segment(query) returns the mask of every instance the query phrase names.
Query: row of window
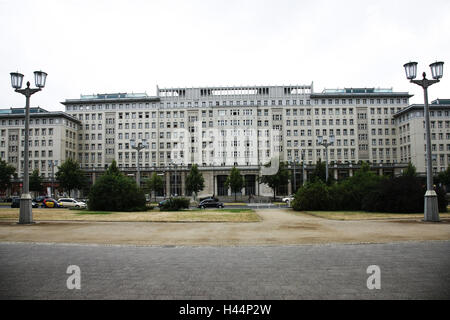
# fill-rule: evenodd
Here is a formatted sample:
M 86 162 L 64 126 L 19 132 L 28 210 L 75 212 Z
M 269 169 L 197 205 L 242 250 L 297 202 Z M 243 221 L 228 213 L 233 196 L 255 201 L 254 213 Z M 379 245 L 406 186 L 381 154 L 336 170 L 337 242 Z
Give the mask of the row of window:
M 312 104 L 310 99 L 289 99 L 285 100 L 281 99 L 273 99 L 271 100 L 238 100 L 204 101 L 200 102 L 196 101 L 167 102 L 151 103 L 132 103 L 93 104 L 92 106 L 88 105 L 77 105 L 67 106 L 67 111 L 86 110 L 114 110 L 133 109 L 140 108 L 140 109 L 152 107 L 153 108 L 189 108 L 203 106 L 201 107 L 224 106 L 271 106 L 308 105 Z M 314 99 L 314 104 L 330 105 L 331 104 L 351 105 L 355 103 L 364 105 L 369 104 L 408 104 L 408 98 L 376 98 L 378 99 L 372 98 L 342 98 L 340 99 Z

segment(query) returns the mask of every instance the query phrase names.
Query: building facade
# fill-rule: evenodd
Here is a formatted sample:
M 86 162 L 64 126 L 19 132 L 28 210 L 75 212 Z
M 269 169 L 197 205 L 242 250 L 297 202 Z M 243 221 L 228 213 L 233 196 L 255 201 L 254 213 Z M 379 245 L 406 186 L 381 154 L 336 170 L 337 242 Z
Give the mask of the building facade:
M 237 166 L 245 177 L 246 185 L 244 193 L 251 194 L 270 195 L 272 190 L 256 182 L 261 167 L 275 157 L 292 163 L 290 167 L 296 166 L 296 181 L 300 184 L 318 161 L 325 159 L 325 149 L 316 143 L 317 137 L 335 136 L 335 144 L 328 149 L 330 169 L 335 178 L 341 178 L 351 175 L 361 161 L 367 161 L 382 174 L 398 174 L 406 164 L 400 160 L 398 130 L 394 115 L 408 106 L 411 95 L 406 92 L 395 92 L 391 89 L 377 89 L 373 88 L 330 90 L 314 93 L 312 84 L 291 86 L 219 87 L 157 89 L 156 97 L 145 94 L 110 94 L 86 96 L 64 101 L 66 112 L 83 123 L 78 134 L 78 152 L 77 159 L 83 167 L 94 175 L 115 159 L 121 169 L 132 174 L 136 171 L 138 159 L 144 178 L 155 171 L 163 173 L 167 186 L 167 193 L 183 194 L 184 178 L 190 164 L 198 163 L 205 176 L 207 194 L 225 195 L 230 193 L 222 187 L 231 166 Z M 130 145 L 131 139 L 149 141 L 149 147 L 138 154 Z M 289 185 L 284 192 L 291 192 L 293 188 Z
M 319 136 L 329 140 L 334 135 L 334 144 L 327 148 L 330 173 L 336 180 L 351 176 L 363 160 L 369 162 L 373 170 L 380 174 L 398 175 L 410 160 L 420 173 L 425 173 L 423 129 L 423 105 L 409 105 L 410 93 L 396 92 L 391 89 L 361 88 L 327 89 L 317 94 L 311 85 L 179 88 L 158 88 L 155 97 L 145 93 L 81 95 L 79 99 L 66 99 L 63 103 L 66 112 L 46 112 L 41 109 L 32 113 L 30 147 L 30 169 L 39 168 L 45 177 L 49 175 L 49 160 L 63 161 L 69 157 L 76 159 L 85 171 L 92 184 L 114 159 L 125 174 L 136 176 L 138 163 L 141 170 L 141 184 L 155 172 L 164 178 L 166 188 L 162 195 L 185 194 L 185 178 L 192 164 L 197 163 L 205 178 L 204 194 L 224 196 L 231 194 L 223 185 L 233 165 L 238 167 L 245 179 L 244 195 L 272 196 L 272 189 L 258 183 L 258 177 L 268 162 L 286 161 L 295 178 L 280 192 L 286 194 L 291 192 L 305 181 L 317 162 L 325 160 L 325 148 L 316 142 Z M 23 112 L 6 109 L 0 116 L 2 122 L 0 157 L 15 165 L 19 172 L 23 166 L 20 150 L 23 145 Z M 449 101 L 441 99 L 432 102 L 433 152 L 436 156 L 435 172 L 448 167 L 450 158 Z M 148 147 L 138 152 L 132 148 L 132 139 L 136 142 L 148 142 Z M 53 139 L 48 138 L 50 128 Z
M 425 173 L 427 164 L 425 156 L 426 152 L 425 120 L 424 113 L 424 105 L 420 105 L 414 104 L 396 113 L 394 117 L 398 126 L 400 161 L 405 162 L 412 162 L 416 167 L 418 172 Z M 450 99 L 436 99 L 429 104 L 430 110 L 431 151 L 432 153 L 432 169 L 435 174 L 446 169 L 450 164 Z
M 69 158 L 75 158 L 77 153 L 77 135 L 81 122 L 64 112 L 49 112 L 41 108 L 30 108 L 29 151 L 29 168 L 30 172 L 37 169 L 49 184 L 57 170 L 57 166 Z M 0 109 L 0 159 L 4 160 L 15 167 L 17 175 L 16 184 L 13 189 L 13 193 L 18 193 L 17 186 L 23 178 L 24 163 L 25 129 L 25 112 L 24 108 Z

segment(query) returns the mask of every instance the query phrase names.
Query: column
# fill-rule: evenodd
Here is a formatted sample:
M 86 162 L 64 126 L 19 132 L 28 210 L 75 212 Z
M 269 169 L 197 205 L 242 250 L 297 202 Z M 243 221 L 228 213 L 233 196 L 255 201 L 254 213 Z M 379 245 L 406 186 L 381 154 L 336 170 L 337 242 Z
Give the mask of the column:
M 165 176 L 166 184 L 165 193 L 166 197 L 170 197 L 170 172 L 165 172 Z
M 181 195 L 184 196 L 185 196 L 185 172 L 183 171 L 180 172 L 181 176 Z

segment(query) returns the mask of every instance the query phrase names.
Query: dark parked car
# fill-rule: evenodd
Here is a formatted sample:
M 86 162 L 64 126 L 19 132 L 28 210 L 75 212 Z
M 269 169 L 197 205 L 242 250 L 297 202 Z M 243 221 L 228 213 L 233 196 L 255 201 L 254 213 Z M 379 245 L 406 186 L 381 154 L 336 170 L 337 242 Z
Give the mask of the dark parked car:
M 207 199 L 203 200 L 199 203 L 198 208 L 203 208 L 201 209 L 208 208 L 223 208 L 224 206 L 222 202 L 216 201 L 216 199 Z
M 158 203 L 158 207 L 161 207 L 164 203 L 168 201 L 170 199 L 167 199 L 163 200 Z
M 20 208 L 20 197 L 12 197 L 11 202 L 11 208 Z
M 199 198 L 200 203 L 201 202 L 205 200 L 213 200 L 219 202 L 219 199 L 212 196 L 208 196 L 208 197 Z
M 11 208 L 20 208 L 20 197 L 13 197 L 12 200 L 11 204 Z M 38 208 L 39 206 L 39 204 L 33 200 L 32 201 L 32 208 Z
M 46 199 L 51 197 L 45 196 L 39 196 L 34 199 L 32 200 L 37 203 L 41 203 Z

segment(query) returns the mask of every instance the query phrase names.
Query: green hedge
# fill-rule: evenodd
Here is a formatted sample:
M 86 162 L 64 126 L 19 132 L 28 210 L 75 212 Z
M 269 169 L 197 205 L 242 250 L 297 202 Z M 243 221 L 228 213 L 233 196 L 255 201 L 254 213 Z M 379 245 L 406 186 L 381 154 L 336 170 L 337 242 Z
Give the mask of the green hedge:
M 365 173 L 347 179 L 341 182 L 328 186 L 321 181 L 309 183 L 299 189 L 295 195 L 294 200 L 292 205 L 294 210 L 302 211 L 309 210 L 321 211 L 328 210 L 341 210 L 356 211 L 360 210 L 372 212 L 405 213 L 414 213 L 423 212 L 424 208 L 424 195 L 426 191 L 426 187 L 423 179 L 412 176 L 403 176 L 392 178 L 384 178 Z M 446 212 L 447 208 L 447 203 L 444 190 L 437 186 L 436 191 L 438 198 L 439 212 Z
M 190 200 L 187 198 L 183 198 L 179 197 L 181 198 L 171 198 L 164 202 L 161 206 L 161 210 L 172 211 L 178 211 L 184 209 L 188 209 L 190 204 Z
M 125 211 L 129 212 L 134 211 L 147 211 L 145 195 L 137 186 L 135 182 L 131 178 L 127 177 L 120 173 L 107 172 L 97 180 L 95 184 L 92 187 L 89 195 L 88 206 L 89 210 L 96 211 Z

